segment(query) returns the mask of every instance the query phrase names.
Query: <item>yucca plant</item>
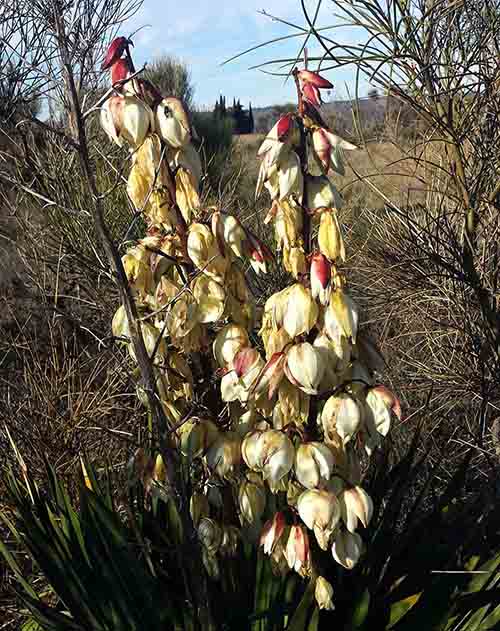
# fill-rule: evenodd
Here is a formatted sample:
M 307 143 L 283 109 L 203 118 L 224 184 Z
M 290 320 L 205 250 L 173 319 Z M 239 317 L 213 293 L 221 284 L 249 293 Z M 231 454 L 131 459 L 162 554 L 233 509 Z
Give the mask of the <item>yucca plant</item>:
M 25 545 L 51 587 L 47 596 L 36 592 L 5 547 L 3 552 L 24 588 L 23 597 L 37 624 L 49 629 L 313 629 L 334 624 L 349 629 L 483 625 L 495 624 L 496 556 L 488 562 L 491 579 L 471 585 L 472 594 L 458 595 L 466 586 L 461 577 L 435 576 L 433 572 L 471 571 L 481 560 L 482 548 L 477 544 L 477 521 L 495 522 L 477 499 L 460 512 L 453 505 L 462 469 L 435 505 L 421 508 L 427 485 L 410 505 L 408 481 L 417 478 L 423 463 L 414 461 L 417 438 L 406 458 L 391 467 L 385 442 L 394 416 L 403 417 L 399 399 L 379 381 L 385 364 L 360 321 L 360 312 L 347 283 L 344 246 L 338 212 L 344 201 L 328 174 L 344 174 L 344 151 L 357 149 L 330 129 L 321 112 L 321 91 L 333 85 L 305 64 L 292 70 L 297 89 L 298 108 L 281 116 L 262 144 L 257 196 L 265 189 L 271 198 L 267 221 L 274 225 L 278 262 L 288 274 L 286 289 L 271 294 L 261 314 L 256 314 L 245 274 L 248 265 L 261 274 L 274 257 L 267 247 L 227 209 L 205 205 L 199 195 L 202 170 L 189 117 L 179 99 L 163 94 L 134 67 L 128 37 L 116 37 L 110 44 L 102 67 L 110 73 L 111 87 L 97 105 L 84 111 L 75 81 L 86 68 L 78 54 L 75 12 L 54 2 L 44 31 L 63 72 L 71 125 L 59 134 L 79 159 L 93 225 L 101 241 L 122 302 L 112 321 L 114 337 L 128 353 L 123 360 L 137 379 L 137 393 L 146 410 L 147 438 L 132 457 L 127 479 L 98 481 L 90 465 L 84 464 L 80 498 L 71 500 L 48 464 L 48 488 L 39 489 L 21 459 L 23 484 L 11 472 L 8 481 L 16 521 L 4 520 L 16 542 Z M 97 110 L 109 140 L 130 150 L 127 192 L 135 217 L 118 246 L 106 222 L 105 201 L 115 190 L 100 192 L 86 120 Z M 123 251 L 139 218 L 147 235 Z M 16 0 L 10 0 L 12 20 L 18 19 Z M 366 461 L 383 453 L 366 473 Z M 496 541 L 487 540 L 484 547 L 489 555 Z M 417 541 L 422 530 L 428 539 Z

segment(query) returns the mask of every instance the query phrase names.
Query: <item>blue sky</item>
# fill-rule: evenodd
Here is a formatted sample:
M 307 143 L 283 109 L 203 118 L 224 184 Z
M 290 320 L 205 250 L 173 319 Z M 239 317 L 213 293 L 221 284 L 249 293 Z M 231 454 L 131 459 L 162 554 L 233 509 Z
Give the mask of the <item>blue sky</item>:
M 289 27 L 274 22 L 258 13 L 260 9 L 297 24 L 304 25 L 299 0 L 144 0 L 142 8 L 124 27 L 124 35 L 140 27 L 145 27 L 134 36 L 135 47 L 132 52 L 137 65 L 164 53 L 176 55 L 189 66 L 195 88 L 195 104 L 211 108 L 220 93 L 224 93 L 230 103 L 235 95 L 245 105 L 250 101 L 257 107 L 287 102 L 294 99 L 294 88 L 293 81 L 284 82 L 282 78 L 268 76 L 257 70 L 249 70 L 249 66 L 277 58 L 290 58 L 299 51 L 301 41 L 297 38 L 262 48 L 221 68 L 221 63 L 228 58 L 256 44 L 293 32 Z M 353 70 L 345 70 L 327 73 L 329 78 L 334 84 L 335 88 L 325 100 L 344 98 L 355 91 Z M 333 14 L 333 1 L 325 0 L 317 25 L 324 25 L 339 23 Z M 336 31 L 336 37 L 348 41 L 356 37 L 351 28 Z M 306 4 L 313 12 L 317 0 L 306 0 Z M 368 87 L 366 82 L 361 85 L 360 94 L 366 93 Z M 310 56 L 319 51 L 318 46 L 311 45 Z

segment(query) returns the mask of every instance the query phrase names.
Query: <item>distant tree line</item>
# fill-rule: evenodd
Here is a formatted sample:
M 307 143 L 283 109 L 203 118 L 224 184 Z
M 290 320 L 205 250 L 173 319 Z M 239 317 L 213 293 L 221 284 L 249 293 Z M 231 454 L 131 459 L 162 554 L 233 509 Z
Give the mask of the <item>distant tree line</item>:
M 255 129 L 255 123 L 251 104 L 250 102 L 248 110 L 244 110 L 239 99 L 233 98 L 233 106 L 228 108 L 226 105 L 226 100 L 225 96 L 221 95 L 214 108 L 213 113 L 214 118 L 219 119 L 228 119 L 232 122 L 234 134 L 247 134 L 254 133 Z

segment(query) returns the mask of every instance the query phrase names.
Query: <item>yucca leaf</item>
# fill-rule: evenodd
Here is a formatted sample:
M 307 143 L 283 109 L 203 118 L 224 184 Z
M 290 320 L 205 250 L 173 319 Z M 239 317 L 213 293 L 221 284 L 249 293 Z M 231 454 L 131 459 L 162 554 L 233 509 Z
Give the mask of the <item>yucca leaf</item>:
M 478 631 L 487 631 L 500 628 L 500 605 L 498 605 L 491 613 L 484 618 L 478 628 Z
M 0 539 L 0 555 L 4 558 L 17 580 L 22 586 L 26 593 L 30 595 L 34 599 L 38 598 L 36 593 L 26 580 L 24 579 L 22 571 L 14 557 L 5 544 Z M 2 515 L 0 515 L 5 524 L 9 521 Z
M 389 623 L 387 627 L 388 630 L 392 628 L 416 605 L 422 595 L 422 591 L 413 595 L 407 597 L 395 603 L 390 606 L 390 614 Z
M 301 599 L 299 604 L 294 613 L 287 627 L 287 631 L 303 631 L 307 629 L 313 613 L 313 607 L 315 607 L 314 601 L 315 581 L 310 581 Z
M 365 623 L 369 612 L 371 597 L 369 590 L 365 589 L 357 598 L 354 602 L 353 606 L 353 610 L 350 623 L 350 628 L 354 630 L 355 629 L 361 629 Z

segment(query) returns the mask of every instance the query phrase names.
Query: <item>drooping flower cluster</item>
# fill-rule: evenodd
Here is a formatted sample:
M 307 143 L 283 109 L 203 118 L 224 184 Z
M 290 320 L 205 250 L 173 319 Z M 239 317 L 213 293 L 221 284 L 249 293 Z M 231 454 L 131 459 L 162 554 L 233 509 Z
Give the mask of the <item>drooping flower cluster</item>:
M 276 249 L 293 282 L 267 299 L 260 322 L 254 322 L 254 311 L 242 264 L 248 262 L 257 273 L 265 273 L 271 253 L 234 215 L 201 206 L 199 191 L 202 166 L 192 140 L 195 133 L 179 100 L 159 94 L 154 86 L 134 74 L 127 39 L 118 37 L 111 45 L 105 63 L 116 91 L 102 109 L 102 126 L 112 141 L 130 146 L 132 160 L 126 192 L 147 223 L 147 235 L 125 253 L 122 261 L 141 314 L 142 334 L 156 370 L 158 393 L 178 443 L 179 453 L 191 462 L 191 515 L 202 545 L 206 570 L 217 578 L 220 558 L 236 554 L 241 535 L 253 541 L 260 530 L 260 543 L 278 571 L 293 570 L 305 577 L 314 575 L 312 545 L 329 552 L 338 563 L 351 570 L 364 549 L 358 526 L 367 527 L 373 513 L 373 502 L 361 485 L 359 449 L 371 454 L 389 431 L 392 413 L 401 416 L 398 399 L 375 379 L 383 367 L 382 357 L 359 329 L 359 313 L 339 266 L 346 258 L 338 214 L 343 199 L 327 175 L 332 171 L 344 174 L 343 151 L 357 148 L 331 132 L 322 119 L 320 89 L 333 87 L 327 80 L 308 70 L 295 72 L 299 98 L 299 111 L 282 115 L 257 152 L 261 161 L 256 196 L 266 189 L 272 199 L 266 222 L 273 223 Z M 332 587 L 321 575 L 315 583 L 319 607 L 333 609 Z M 119 308 L 112 323 L 115 336 L 126 339 L 129 332 L 124 310 Z M 233 503 L 240 523 L 227 523 L 227 501 Z M 283 498 L 281 511 L 271 511 L 273 493 Z M 251 334 L 257 324 L 260 343 Z

